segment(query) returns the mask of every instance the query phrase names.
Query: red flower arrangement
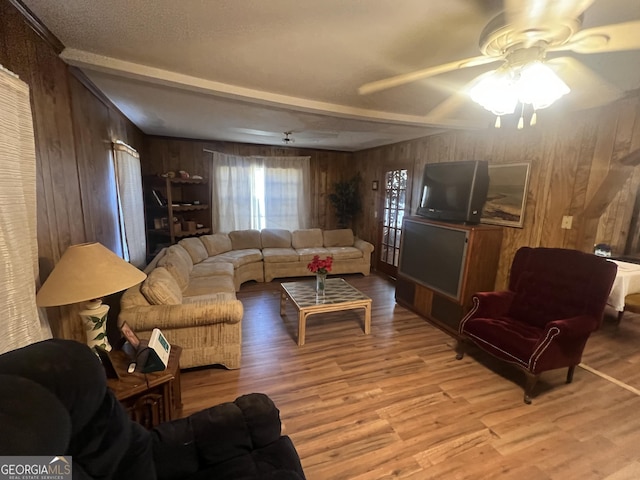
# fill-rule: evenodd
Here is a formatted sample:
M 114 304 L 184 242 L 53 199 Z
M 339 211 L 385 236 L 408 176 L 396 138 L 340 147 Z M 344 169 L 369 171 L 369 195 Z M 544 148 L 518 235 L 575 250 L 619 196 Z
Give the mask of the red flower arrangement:
M 329 256 L 324 259 L 320 259 L 319 255 L 315 255 L 312 260 L 306 267 L 313 273 L 326 274 L 331 271 L 333 258 Z

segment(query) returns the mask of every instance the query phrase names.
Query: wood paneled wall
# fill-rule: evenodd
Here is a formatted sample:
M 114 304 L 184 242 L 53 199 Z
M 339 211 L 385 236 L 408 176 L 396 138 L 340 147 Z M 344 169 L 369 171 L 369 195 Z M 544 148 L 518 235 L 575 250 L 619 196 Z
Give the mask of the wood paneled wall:
M 97 241 L 119 254 L 121 248 L 114 208 L 115 196 L 110 143 L 117 138 L 139 149 L 142 147 L 143 134 L 111 105 L 96 96 L 71 74 L 67 65 L 58 58 L 59 45 L 55 38 L 38 35 L 10 0 L 0 0 L 0 64 L 15 73 L 29 85 L 34 123 L 37 166 L 37 229 L 41 279 L 44 281 L 69 245 Z M 46 309 L 55 336 L 84 340 L 84 330 L 72 307 Z
M 370 185 L 372 180 L 381 180 L 385 170 L 396 165 L 409 165 L 409 173 L 413 179 L 411 213 L 415 212 L 419 199 L 420 180 L 425 163 L 468 160 L 488 160 L 492 165 L 527 162 L 532 165 L 523 228 L 504 227 L 504 237 L 496 287 L 506 287 L 509 267 L 516 250 L 521 246 L 561 247 L 592 251 L 594 243 L 612 244 L 615 253 L 623 253 L 640 179 L 638 168 L 620 162 L 626 155 L 640 148 L 640 94 L 635 93 L 607 107 L 578 113 L 566 113 L 555 116 L 544 111 L 540 114 L 537 126 L 521 130 L 497 129 L 451 132 L 355 153 L 355 165 L 362 173 L 365 185 Z M 374 214 L 359 217 L 357 227 L 369 241 L 375 242 L 378 225 Z M 383 192 L 364 188 L 365 212 L 375 212 Z M 569 230 L 560 229 L 563 215 L 573 216 L 573 228 Z
M 58 57 L 55 42 L 47 41 L 32 29 L 10 0 L 0 0 L 0 63 L 17 74 L 30 86 L 36 136 L 38 209 L 38 235 L 41 276 L 44 281 L 68 245 L 96 240 L 118 253 L 120 248 L 114 209 L 114 191 L 110 142 L 118 138 L 140 151 L 144 174 L 183 169 L 210 177 L 208 156 L 203 149 L 242 155 L 310 155 L 312 163 L 313 225 L 322 228 L 335 228 L 335 215 L 327 197 L 336 181 L 346 179 L 358 172 L 362 175 L 363 213 L 355 220 L 354 231 L 375 244 L 378 226 L 375 215 L 382 190 L 371 191 L 371 180 L 381 181 L 384 169 L 408 167 L 412 178 L 419 178 L 425 163 L 483 158 L 494 164 L 531 162 L 531 176 L 523 228 L 506 228 L 496 286 L 504 287 L 513 254 L 521 245 L 569 247 L 589 251 L 596 242 L 610 243 L 620 253 L 629 238 L 628 229 L 640 180 L 638 168 L 619 162 L 629 153 L 640 148 L 640 96 L 637 92 L 609 107 L 555 117 L 542 112 L 537 127 L 516 131 L 507 129 L 466 132 L 451 132 L 355 153 L 337 152 L 229 143 L 146 137 L 105 99 L 84 86 Z M 84 340 L 81 323 L 69 308 L 47 309 L 55 336 Z M 574 216 L 573 230 L 561 230 L 560 223 L 563 215 Z M 413 182 L 411 209 L 413 213 L 418 201 L 419 182 Z
M 157 174 L 169 171 L 185 170 L 191 174 L 199 174 L 211 179 L 211 154 L 204 151 L 204 149 L 229 154 L 247 156 L 310 156 L 311 166 L 311 226 L 319 228 L 335 228 L 337 222 L 333 208 L 328 200 L 327 195 L 333 192 L 334 182 L 348 178 L 352 170 L 352 153 L 285 147 L 279 147 L 228 142 L 201 141 L 155 137 L 147 137 L 147 147 L 144 154 L 141 158 L 144 174 Z

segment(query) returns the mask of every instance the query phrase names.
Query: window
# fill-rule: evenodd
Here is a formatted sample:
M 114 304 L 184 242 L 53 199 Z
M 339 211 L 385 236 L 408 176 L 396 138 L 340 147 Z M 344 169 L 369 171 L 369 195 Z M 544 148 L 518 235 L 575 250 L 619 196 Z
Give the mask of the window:
M 212 203 L 212 224 L 216 231 L 226 232 L 242 229 L 251 229 L 276 228 L 293 230 L 306 227 L 309 214 L 309 157 L 247 157 L 211 152 L 213 156 Z

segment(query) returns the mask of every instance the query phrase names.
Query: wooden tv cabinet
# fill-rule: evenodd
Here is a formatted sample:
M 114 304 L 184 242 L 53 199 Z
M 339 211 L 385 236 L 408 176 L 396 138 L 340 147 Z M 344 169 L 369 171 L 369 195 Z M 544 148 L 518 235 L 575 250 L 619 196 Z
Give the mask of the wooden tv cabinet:
M 407 217 L 404 221 L 423 223 L 431 227 L 451 229 L 467 232 L 467 247 L 462 259 L 461 275 L 458 295 L 447 294 L 403 274 L 399 269 L 396 284 L 396 302 L 406 307 L 424 317 L 430 322 L 455 338 L 458 338 L 458 324 L 472 306 L 472 295 L 476 292 L 494 290 L 503 232 L 502 227 L 482 224 L 468 225 L 428 220 L 420 217 Z M 401 244 L 401 266 L 403 252 Z

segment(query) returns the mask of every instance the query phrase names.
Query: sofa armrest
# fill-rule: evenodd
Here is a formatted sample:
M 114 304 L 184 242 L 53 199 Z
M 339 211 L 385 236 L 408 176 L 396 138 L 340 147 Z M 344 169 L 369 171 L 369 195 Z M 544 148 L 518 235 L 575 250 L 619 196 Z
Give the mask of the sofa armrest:
M 249 432 L 253 446 L 257 448 L 263 447 L 277 440 L 281 435 L 281 424 L 279 411 L 272 400 L 267 395 L 260 393 L 251 393 L 239 397 L 233 402 L 241 412 Z
M 364 256 L 369 255 L 373 252 L 374 248 L 374 245 L 364 240 L 360 239 L 356 237 L 354 241 L 354 247 L 357 248 L 362 251 Z
M 233 402 L 226 402 L 197 412 L 188 417 L 161 424 L 152 430 L 154 455 L 159 479 L 164 480 L 183 478 L 197 472 L 239 457 L 244 457 L 247 452 L 266 447 L 281 438 L 281 424 L 278 410 L 271 399 L 263 393 L 252 393 L 238 398 Z M 295 460 L 299 466 L 299 460 L 294 448 Z
M 578 316 L 562 319 L 555 320 L 548 323 L 545 328 L 547 332 L 554 328 L 558 328 L 562 337 L 575 339 L 576 338 L 587 337 L 598 328 L 599 323 L 595 317 L 587 315 Z
M 496 318 L 506 316 L 512 303 L 515 293 L 510 291 L 493 291 L 491 292 L 477 292 L 472 296 L 473 306 L 466 314 L 459 323 L 458 330 L 461 335 L 466 335 L 466 325 L 468 321 L 477 318 Z
M 473 295 L 474 305 L 470 313 L 473 317 L 492 318 L 506 316 L 516 293 L 509 291 L 496 291 L 494 292 L 478 292 Z
M 202 300 L 193 303 L 174 305 L 139 305 L 121 310 L 119 317 L 119 324 L 126 321 L 134 330 L 149 331 L 155 328 L 165 329 L 189 327 L 219 323 L 237 323 L 241 321 L 243 316 L 243 306 L 239 300 L 230 300 L 222 302 L 215 302 Z
M 551 321 L 546 324 L 545 329 L 538 342 L 528 363 L 529 370 L 536 374 L 549 369 L 574 366 L 580 363 L 585 345 L 590 335 L 599 325 L 598 319 L 587 315 L 582 315 L 564 319 Z

